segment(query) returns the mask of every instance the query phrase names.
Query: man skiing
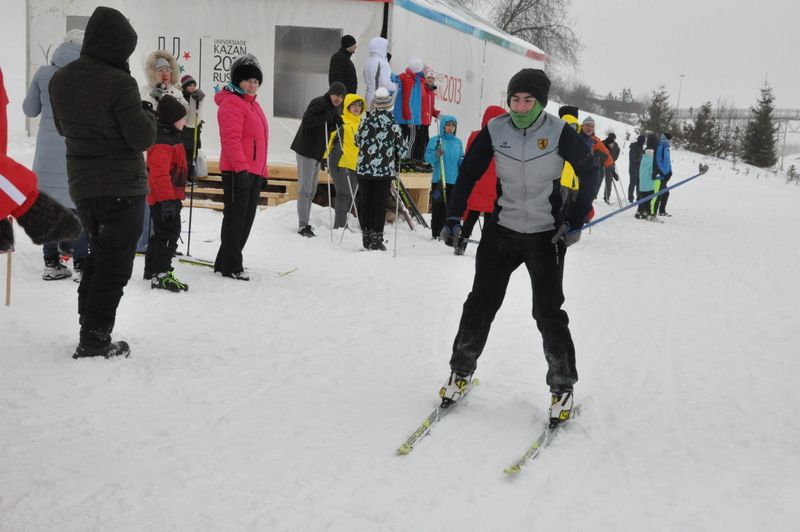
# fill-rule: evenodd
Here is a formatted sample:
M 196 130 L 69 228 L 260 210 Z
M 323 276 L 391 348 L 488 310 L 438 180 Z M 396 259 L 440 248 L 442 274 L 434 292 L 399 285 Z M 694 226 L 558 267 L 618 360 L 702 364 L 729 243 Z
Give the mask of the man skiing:
M 597 189 L 597 170 L 590 150 L 571 125 L 543 111 L 547 103 L 550 81 L 541 69 L 523 69 L 512 77 L 508 85 L 507 100 L 510 112 L 491 120 L 479 133 L 465 157 L 447 209 L 448 216 L 441 236 L 448 246 L 459 240 L 461 217 L 471 191 L 494 157 L 499 191 L 496 207 L 477 249 L 476 270 L 472 289 L 465 303 L 450 362 L 451 374 L 440 391 L 443 407 L 447 408 L 460 399 L 468 388 L 487 339 L 492 322 L 502 303 L 511 273 L 524 263 L 530 275 L 533 289 L 533 316 L 542 335 L 548 370 L 546 380 L 552 395 L 549 414 L 552 426 L 569 418 L 573 403 L 573 385 L 578 379 L 575 363 L 575 350 L 568 326 L 568 315 L 560 308 L 564 301 L 562 281 L 566 248 L 579 240 L 580 233 L 569 231 L 580 229 L 591 206 L 593 195 Z M 571 163 L 581 183 L 577 197 L 565 205 L 561 191 L 560 177 L 565 160 Z

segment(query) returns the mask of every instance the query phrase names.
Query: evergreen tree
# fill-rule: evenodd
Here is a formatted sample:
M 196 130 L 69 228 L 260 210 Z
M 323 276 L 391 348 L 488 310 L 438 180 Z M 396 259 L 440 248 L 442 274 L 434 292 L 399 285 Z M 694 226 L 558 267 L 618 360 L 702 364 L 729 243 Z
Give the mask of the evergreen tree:
M 777 126 L 774 125 L 772 117 L 774 97 L 772 93 L 772 88 L 765 84 L 761 91 L 761 97 L 758 101 L 758 107 L 750 109 L 755 117 L 747 123 L 743 143 L 742 159 L 747 163 L 763 168 L 774 166 L 777 162 L 776 143 Z
M 669 96 L 664 85 L 659 87 L 658 91 L 654 91 L 650 102 L 644 113 L 640 118 L 640 127 L 642 131 L 651 131 L 657 134 L 666 132 L 670 132 L 676 135 L 679 131 L 676 126 L 674 111 L 669 103 Z
M 697 114 L 693 123 L 684 126 L 682 135 L 684 144 L 687 149 L 704 155 L 713 155 L 717 153 L 719 148 L 719 138 L 718 129 L 712 114 L 712 107 L 711 102 L 706 102 L 700 109 Z

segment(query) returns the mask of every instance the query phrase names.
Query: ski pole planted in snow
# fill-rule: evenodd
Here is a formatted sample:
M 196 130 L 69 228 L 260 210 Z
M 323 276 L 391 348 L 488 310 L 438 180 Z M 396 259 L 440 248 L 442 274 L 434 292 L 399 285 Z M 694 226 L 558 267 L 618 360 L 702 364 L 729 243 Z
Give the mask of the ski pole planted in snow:
M 329 216 L 330 238 L 332 244 L 333 242 L 333 214 L 331 208 L 331 188 L 330 183 L 332 178 L 330 168 L 330 149 L 328 149 L 328 153 L 326 158 L 327 164 L 327 175 L 328 173 L 327 183 L 328 205 Z M 325 142 L 327 146 L 329 138 L 328 129 L 328 125 L 325 121 Z
M 583 231 L 608 219 L 626 210 L 652 200 L 652 199 L 688 182 L 704 174 L 708 171 L 708 166 L 700 163 L 698 173 L 672 185 L 664 188 L 655 193 L 651 194 L 610 213 L 583 225 L 582 229 L 572 229 L 568 234 Z

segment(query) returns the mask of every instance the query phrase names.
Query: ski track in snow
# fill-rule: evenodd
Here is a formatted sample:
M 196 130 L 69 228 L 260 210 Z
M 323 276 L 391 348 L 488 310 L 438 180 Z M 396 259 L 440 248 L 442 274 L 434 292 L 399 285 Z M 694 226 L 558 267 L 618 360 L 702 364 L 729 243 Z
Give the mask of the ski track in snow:
M 360 235 L 347 233 L 341 246 L 329 244 L 327 210 L 314 206 L 312 220 L 320 235 L 311 241 L 296 236 L 294 203 L 259 212 L 244 257 L 253 281 L 235 282 L 213 275 L 209 269 L 175 262 L 177 275 L 191 285 L 184 295 L 154 291 L 141 279 L 143 258 L 138 257 L 119 312 L 114 336 L 132 343 L 129 360 L 71 360 L 78 331 L 74 282 L 41 282 L 41 253 L 17 227 L 12 307 L 0 310 L 4 334 L 0 383 L 0 530 L 335 530 L 584 530 L 791 530 L 800 474 L 800 424 L 785 412 L 800 398 L 794 382 L 800 371 L 797 353 L 798 187 L 784 186 L 779 177 L 757 179 L 731 171 L 730 164 L 712 160 L 709 173 L 672 192 L 664 225 L 635 220 L 632 209 L 593 228 L 567 253 L 565 290 L 581 379 L 575 390 L 585 409 L 538 458 L 513 479 L 501 471 L 523 452 L 542 427 L 548 400 L 541 340 L 531 318 L 530 283 L 523 268 L 515 272 L 478 368 L 482 385 L 406 457 L 393 452 L 437 403 L 437 390 L 447 376 L 450 347 L 472 279 L 475 245 L 460 259 L 424 231 L 399 230 L 397 258 L 390 256 L 394 228 L 387 225 L 388 253 L 359 253 Z M 220 214 L 196 210 L 191 252 L 197 257 L 214 259 Z M 675 149 L 675 181 L 694 173 L 701 157 Z M 31 144 L 16 142 L 10 152 L 25 162 L 32 160 Z M 618 171 L 627 183 L 624 149 Z M 599 201 L 598 217 L 611 209 Z

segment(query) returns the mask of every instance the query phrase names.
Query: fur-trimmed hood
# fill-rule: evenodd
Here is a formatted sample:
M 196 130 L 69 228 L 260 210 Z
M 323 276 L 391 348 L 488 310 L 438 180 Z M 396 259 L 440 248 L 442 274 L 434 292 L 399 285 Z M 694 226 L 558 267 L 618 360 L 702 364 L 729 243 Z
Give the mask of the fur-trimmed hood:
M 155 63 L 159 58 L 163 58 L 170 62 L 171 72 L 170 85 L 179 85 L 179 81 L 180 71 L 176 61 L 172 54 L 164 50 L 157 50 L 152 52 L 147 56 L 145 64 L 145 72 L 147 76 L 149 86 L 155 86 L 158 82 L 158 77 L 155 70 Z

